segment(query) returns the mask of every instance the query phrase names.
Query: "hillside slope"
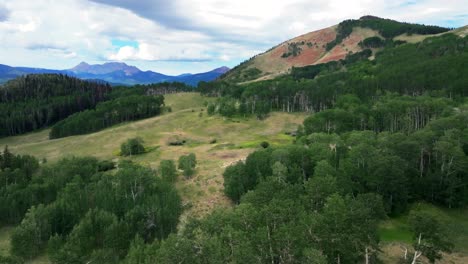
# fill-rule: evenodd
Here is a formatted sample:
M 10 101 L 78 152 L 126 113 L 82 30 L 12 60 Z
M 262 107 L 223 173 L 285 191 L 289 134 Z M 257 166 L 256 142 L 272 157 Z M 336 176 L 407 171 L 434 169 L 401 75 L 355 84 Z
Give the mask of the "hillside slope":
M 219 116 L 208 116 L 203 105 L 205 101 L 213 100 L 194 93 L 165 94 L 165 106 L 170 106 L 173 112 L 142 120 L 114 126 L 95 133 L 84 135 L 49 140 L 49 129 L 14 137 L 0 138 L 0 149 L 7 145 L 13 153 L 33 155 L 41 159 L 46 158 L 48 162 L 53 162 L 67 156 L 93 156 L 98 158 L 118 160 L 123 158 L 117 155 L 121 143 L 130 138 L 138 136 L 144 140 L 144 145 L 153 150 L 142 155 L 130 157 L 134 161 L 155 168 L 159 166 L 160 160 L 165 159 L 177 160 L 180 155 L 184 155 L 191 152 L 196 153 L 198 162 L 196 176 L 189 180 L 183 180 L 181 175 L 178 186 L 186 202 L 191 204 L 191 208 L 186 214 L 191 215 L 202 215 L 207 213 L 217 206 L 225 206 L 229 204 L 228 200 L 223 194 L 223 181 L 222 174 L 226 166 L 243 159 L 258 147 L 264 139 L 274 145 L 291 143 L 294 138 L 283 133 L 295 130 L 302 122 L 307 114 L 273 113 L 268 119 L 261 121 L 255 119 L 229 120 Z M 183 146 L 168 146 L 168 142 L 175 139 L 187 139 L 187 144 Z M 218 140 L 213 144 L 209 144 L 212 139 Z
M 450 31 L 448 29 L 435 26 L 427 26 L 415 24 L 402 23 L 396 21 L 369 16 L 365 16 L 357 20 L 347 20 L 337 25 L 311 32 L 305 34 L 286 41 L 261 54 L 258 55 L 234 68 L 219 78 L 222 80 L 237 83 L 265 80 L 273 78 L 290 72 L 293 67 L 301 67 L 309 65 L 313 65 L 345 59 L 348 54 L 353 54 L 364 50 L 366 48 L 359 44 L 366 39 L 373 37 L 377 37 L 388 42 L 393 41 L 418 42 L 423 40 L 427 37 L 443 34 Z M 467 28 L 463 27 L 450 32 L 463 36 L 466 35 Z M 377 48 L 372 48 L 373 52 L 380 50 Z

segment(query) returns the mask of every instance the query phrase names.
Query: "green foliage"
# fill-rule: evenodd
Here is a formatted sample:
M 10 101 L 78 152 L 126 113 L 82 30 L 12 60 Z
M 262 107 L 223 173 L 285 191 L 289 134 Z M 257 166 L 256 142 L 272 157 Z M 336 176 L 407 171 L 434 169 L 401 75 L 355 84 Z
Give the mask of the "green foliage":
M 102 160 L 104 161 L 99 161 L 98 166 L 98 170 L 101 171 L 107 171 L 111 170 L 115 168 L 115 163 L 111 161 L 107 160 Z
M 180 156 L 178 162 L 178 168 L 182 170 L 183 170 L 183 175 L 187 178 L 188 178 L 192 177 L 195 172 L 195 168 L 197 163 L 196 159 L 196 155 L 193 153 L 189 153 L 191 154 Z
M 121 150 L 120 152 L 122 156 L 129 156 L 141 154 L 145 152 L 145 147 L 144 149 L 143 143 L 144 143 L 142 139 L 138 137 L 129 139 L 128 140 L 121 144 Z
M 126 162 L 119 164 L 119 169 L 115 174 L 103 173 L 102 163 L 92 158 L 71 158 L 62 160 L 57 163 L 44 165 L 38 173 L 33 174 L 31 180 L 21 185 L 11 184 L 0 189 L 0 204 L 2 208 L 2 220 L 12 222 L 22 218 L 21 222 L 14 230 L 12 236 L 12 254 L 28 259 L 43 253 L 47 247 L 50 259 L 55 263 L 83 263 L 91 261 L 107 263 L 118 263 L 126 257 L 131 242 L 136 235 L 140 237 L 148 244 L 154 240 L 163 239 L 176 230 L 182 209 L 181 200 L 173 185 L 155 176 L 154 171 Z M 23 219 L 23 208 L 29 209 Z
M 173 160 L 161 160 L 159 168 L 159 172 L 161 177 L 168 182 L 174 183 L 177 179 L 177 173 L 175 164 Z
M 52 139 L 64 137 L 72 135 L 77 135 L 91 133 L 122 122 L 130 121 L 155 116 L 161 113 L 164 102 L 164 97 L 161 95 L 156 96 L 136 95 L 132 95 L 132 96 L 120 97 L 116 99 L 98 104 L 95 110 L 88 110 L 74 114 L 54 125 L 48 136 Z
M 266 141 L 264 141 L 260 143 L 260 146 L 263 148 L 267 148 L 271 145 Z
M 385 45 L 385 41 L 380 38 L 381 37 L 375 36 L 374 37 L 370 37 L 365 39 L 360 43 L 359 43 L 361 47 L 368 48 L 380 48 L 384 46 Z
M 23 259 L 19 258 L 20 257 L 10 256 L 1 256 L 0 254 L 0 263 L 7 264 L 22 264 L 24 263 Z
M 248 68 L 241 76 L 241 78 L 246 79 L 254 79 L 258 77 L 259 77 L 262 72 L 258 69 L 254 67 L 250 67 L 252 68 Z
M 360 123 L 360 119 L 368 120 L 375 124 L 381 123 L 381 118 L 390 118 L 386 111 L 397 111 L 397 105 L 408 112 L 397 113 L 399 126 L 403 122 L 413 122 L 412 126 L 419 130 L 432 118 L 439 116 L 445 111 L 444 106 L 451 106 L 451 101 L 458 103 L 465 96 L 468 71 L 465 63 L 468 59 L 468 37 L 461 37 L 451 34 L 446 34 L 436 37 L 428 38 L 419 43 L 400 45 L 386 43 L 386 48 L 376 54 L 373 62 L 366 59 L 372 54 L 369 49 L 349 55 L 345 60 L 297 68 L 293 68 L 291 75 L 280 77 L 273 80 L 262 81 L 239 85 L 220 83 L 211 83 L 202 94 L 223 96 L 212 108 L 213 112 L 222 113 L 226 112 L 230 115 L 244 116 L 255 115 L 263 119 L 269 111 L 297 112 L 295 111 L 318 112 L 333 108 L 341 97 L 351 95 L 356 96 L 361 103 L 347 107 L 361 117 L 354 120 Z M 372 117 L 368 115 L 369 107 L 374 112 Z M 409 119 L 402 119 L 403 115 L 410 115 Z M 227 106 L 230 111 L 224 111 L 222 106 Z M 233 115 L 232 106 L 237 110 Z M 400 102 L 390 102 L 393 98 Z M 362 126 L 368 126 L 363 121 Z M 364 129 L 373 129 L 371 126 Z M 375 105 L 377 109 L 372 109 Z
M 404 23 L 388 19 L 384 19 L 376 17 L 369 16 L 365 16 L 357 20 L 346 20 L 338 24 L 337 35 L 335 40 L 327 44 L 326 49 L 330 51 L 333 47 L 342 42 L 342 40 L 349 36 L 352 32 L 354 27 L 360 27 L 369 28 L 378 31 L 384 38 L 389 39 L 393 38 L 404 33 L 409 34 L 420 34 L 424 35 L 431 34 L 436 34 L 448 31 L 451 29 L 435 26 L 429 26 L 417 24 Z
M 234 67 L 234 68 L 218 77 L 217 83 L 221 83 L 230 82 L 237 83 L 246 81 L 258 78 L 262 72 L 258 69 L 254 67 L 252 67 L 252 61 L 253 57 Z M 200 89 L 200 85 L 201 81 L 199 84 Z
M 94 82 L 90 82 L 59 74 L 40 74 L 38 75 L 27 75 L 10 81 L 0 87 L 0 137 L 21 134 L 46 127 L 66 118 L 75 113 L 88 109 L 92 109 L 100 102 L 106 100 L 111 89 L 110 85 L 99 84 Z
M 13 232 L 11 238 L 11 254 L 27 259 L 30 259 L 38 255 L 45 246 L 51 231 L 50 223 L 48 221 L 48 212 L 44 205 L 40 205 L 37 207 L 31 207 L 21 223 Z
M 115 263 L 119 256 L 107 254 L 103 259 L 101 255 L 110 241 L 109 241 L 115 231 L 116 232 L 115 228 L 118 224 L 118 220 L 116 216 L 105 211 L 93 209 L 89 211 L 73 229 L 67 238 L 66 242 L 58 252 L 54 252 L 53 259 L 55 263 L 84 263 L 88 261 L 95 261 L 98 259 L 107 263 Z M 125 233 L 121 233 L 120 236 L 125 236 Z
M 302 47 L 300 47 L 304 45 L 304 42 L 291 42 L 293 43 L 288 43 L 288 48 L 287 52 L 283 53 L 281 57 L 283 58 L 287 58 L 291 56 L 295 57 L 299 55 L 302 51 Z
M 415 210 L 410 213 L 409 220 L 410 226 L 414 234 L 414 239 L 413 246 L 416 252 L 414 259 L 417 259 L 418 254 L 422 254 L 429 259 L 430 263 L 435 263 L 436 260 L 440 260 L 442 257 L 441 252 L 451 252 L 453 245 L 450 240 L 446 229 L 441 221 L 437 219 L 437 216 L 433 215 L 429 212 L 421 210 Z
M 191 263 L 220 263 L 224 262 L 233 263 L 247 263 L 253 259 L 260 263 L 278 263 L 282 261 L 290 263 L 333 263 L 338 258 L 344 263 L 353 263 L 362 260 L 366 247 L 370 250 L 377 250 L 376 225 L 381 216 L 378 212 L 383 211 L 377 197 L 369 196 L 362 196 L 354 198 L 335 195 L 327 197 L 326 204 L 317 211 L 307 210 L 308 201 L 301 198 L 305 190 L 300 186 L 266 179 L 259 184 L 256 188 L 245 195 L 240 204 L 231 210 L 219 210 L 214 212 L 200 221 L 193 221 L 188 224 L 182 235 L 170 237 L 160 244 L 154 255 L 166 263 L 176 263 L 184 260 Z M 370 208 L 367 203 L 375 205 Z M 204 249 L 199 252 L 198 248 Z M 363 223 L 358 225 L 352 223 Z
M 252 188 L 252 186 L 249 186 L 248 180 L 246 176 L 245 168 L 245 164 L 239 161 L 237 164 L 227 167 L 223 174 L 224 180 L 224 192 L 229 198 L 235 202 L 239 202 L 242 195 Z
M 207 111 L 208 115 L 213 115 L 215 112 L 216 106 L 214 104 L 210 103 L 207 107 Z

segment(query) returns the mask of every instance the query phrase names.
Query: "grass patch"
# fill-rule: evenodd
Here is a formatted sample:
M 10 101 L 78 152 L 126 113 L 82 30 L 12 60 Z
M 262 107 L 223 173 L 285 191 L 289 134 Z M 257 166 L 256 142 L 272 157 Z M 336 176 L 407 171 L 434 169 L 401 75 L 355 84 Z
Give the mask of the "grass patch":
M 384 222 L 379 226 L 378 233 L 380 238 L 382 242 L 402 242 L 407 244 L 411 244 L 413 235 L 407 223 L 407 217 L 392 218 Z
M 254 141 L 249 141 L 243 142 L 232 147 L 232 149 L 236 149 L 253 148 L 258 148 L 262 147 L 259 145 L 264 141 L 262 140 L 252 140 Z
M 0 255 L 7 256 L 5 255 L 9 255 L 10 247 L 10 236 L 12 232 L 14 227 L 9 226 L 5 226 L 0 228 Z
M 258 136 L 257 139 L 248 141 L 242 142 L 236 145 L 227 147 L 230 149 L 237 149 L 256 148 L 260 148 L 262 142 L 267 142 L 271 145 L 269 146 L 278 147 L 286 145 L 287 145 L 293 142 L 294 138 L 293 136 L 287 135 L 283 133 L 278 133 L 278 134 L 267 136 Z
M 231 143 L 224 143 L 222 144 L 218 144 L 211 148 L 210 151 L 213 151 L 227 149 L 233 149 L 235 148 L 235 144 Z
M 410 208 L 423 210 L 428 212 L 435 216 L 442 221 L 443 227 L 445 227 L 451 239 L 455 246 L 454 251 L 457 252 L 468 253 L 468 208 L 460 209 L 452 209 L 442 208 L 425 203 L 416 203 Z M 408 244 L 412 244 L 412 239 L 413 235 L 408 224 L 408 214 L 406 214 L 401 216 L 383 221 L 379 227 L 378 232 L 382 242 L 399 242 Z

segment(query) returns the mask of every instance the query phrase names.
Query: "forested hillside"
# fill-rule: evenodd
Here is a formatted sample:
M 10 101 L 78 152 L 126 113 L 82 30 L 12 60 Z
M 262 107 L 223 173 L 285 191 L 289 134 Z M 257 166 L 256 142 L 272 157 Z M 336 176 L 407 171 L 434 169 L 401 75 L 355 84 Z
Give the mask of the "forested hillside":
M 0 87 L 0 137 L 21 134 L 48 127 L 54 125 L 49 138 L 57 138 L 72 135 L 91 133 L 122 122 L 140 119 L 157 115 L 161 113 L 164 102 L 163 94 L 192 91 L 193 87 L 178 82 L 168 83 L 168 82 L 146 85 L 138 85 L 131 87 L 122 86 L 113 88 L 105 83 L 90 82 L 59 74 L 37 74 L 17 78 Z
M 111 86 L 107 85 L 84 81 L 63 75 L 49 74 L 44 74 L 40 75 L 30 75 L 13 80 L 0 87 L 0 136 L 10 136 L 24 133 L 45 127 L 65 118 L 74 113 L 95 107 L 98 102 L 106 100 L 108 94 L 111 90 Z
M 101 130 L 102 129 L 123 122 L 142 119 L 160 114 L 164 103 L 164 98 L 162 95 L 152 96 L 134 94 L 98 104 L 96 109 L 88 110 L 74 114 L 54 125 L 50 133 L 50 137 L 51 139 L 74 135 L 85 134 Z
M 360 54 L 351 55 L 341 61 L 293 69 L 290 75 L 270 80 L 241 85 L 224 82 L 200 83 L 199 89 L 202 94 L 223 97 L 214 107 L 216 112 L 242 115 L 253 114 L 257 112 L 279 111 L 292 112 L 298 111 L 317 112 L 335 107 L 342 96 L 351 95 L 359 100 L 358 106 L 362 111 L 362 117 L 366 129 L 383 130 L 377 125 L 383 123 L 383 115 L 373 106 L 384 107 L 387 101 L 387 97 L 394 93 L 398 100 L 420 102 L 425 98 L 429 101 L 437 101 L 441 104 L 450 104 L 450 102 L 462 102 L 468 91 L 468 37 L 463 38 L 450 34 L 446 34 L 439 37 L 429 38 L 420 43 L 414 44 L 402 44 L 387 48 L 377 54 L 375 59 L 371 61 L 367 59 L 365 50 Z M 427 119 L 441 111 L 439 107 L 429 107 L 423 111 L 422 109 L 409 109 L 405 106 L 385 109 L 385 115 L 391 115 L 393 111 L 402 111 L 408 115 L 426 115 L 417 118 Z M 405 108 L 414 113 L 406 113 Z M 407 99 L 399 96 L 407 96 L 412 97 Z M 408 105 L 405 101 L 400 104 Z
M 65 137 L 68 136 L 92 133 L 122 122 L 132 121 L 155 116 L 162 113 L 164 105 L 164 94 L 176 93 L 193 91 L 193 87 L 183 83 L 175 82 L 171 83 L 165 82 L 156 84 L 144 85 L 137 85 L 130 87 L 115 87 L 109 95 L 108 101 L 97 104 L 96 108 L 76 113 L 61 121 L 54 125 L 49 134 L 50 139 Z M 171 111 L 168 107 L 166 110 Z
M 111 161 L 99 161 L 94 158 L 68 158 L 52 165 L 43 164 L 39 168 L 39 163 L 34 157 L 15 155 L 5 149 L 0 156 L 0 207 L 1 211 L 0 224 L 19 224 L 13 231 L 11 242 L 11 252 L 14 257 L 0 257 L 1 263 L 23 263 L 22 259 L 31 259 L 47 250 L 53 263 L 85 263 L 89 261 L 103 261 L 103 263 L 116 263 L 126 256 L 132 240 L 143 243 L 165 238 L 176 229 L 182 209 L 180 197 L 172 184 L 157 177 L 155 171 L 128 162 L 119 164 L 119 169 L 117 173 L 108 172 L 115 167 Z
M 289 74 L 294 67 L 301 67 L 339 61 L 345 59 L 347 55 L 359 53 L 366 49 L 373 54 L 389 46 L 402 43 L 413 38 L 421 40 L 427 37 L 434 36 L 448 32 L 449 28 L 401 22 L 372 16 L 364 16 L 359 19 L 346 20 L 336 25 L 299 36 L 281 43 L 274 47 L 245 61 L 219 77 L 219 80 L 235 83 L 266 80 Z
M 214 213 L 186 231 L 183 236 L 174 238 L 162 246 L 159 252 L 179 250 L 193 262 L 203 263 L 203 259 L 239 262 L 257 258 L 262 263 L 357 263 L 376 263 L 380 247 L 376 224 L 383 219 L 408 213 L 410 205 L 421 201 L 448 208 L 466 208 L 468 200 L 468 104 L 466 97 L 468 90 L 468 38 L 447 34 L 439 37 L 429 38 L 418 44 L 393 43 L 377 54 L 371 62 L 366 56 L 352 55 L 341 61 L 294 69 L 290 75 L 272 80 L 240 85 L 224 82 L 199 84 L 200 92 L 208 96 L 220 96 L 217 102 L 208 106 L 208 112 L 229 117 L 254 115 L 259 119 L 267 118 L 270 111 L 302 111 L 313 112 L 298 129 L 295 144 L 285 147 L 269 147 L 249 155 L 247 159 L 227 168 L 224 174 L 225 194 L 238 204 L 232 211 Z M 410 227 L 413 234 L 413 248 L 401 255 L 401 263 L 420 261 L 421 255 L 431 263 L 442 258 L 442 252 L 450 252 L 453 246 L 441 219 L 429 213 L 414 209 L 409 214 Z M 189 244 L 198 244 L 205 249 L 203 257 L 188 248 Z

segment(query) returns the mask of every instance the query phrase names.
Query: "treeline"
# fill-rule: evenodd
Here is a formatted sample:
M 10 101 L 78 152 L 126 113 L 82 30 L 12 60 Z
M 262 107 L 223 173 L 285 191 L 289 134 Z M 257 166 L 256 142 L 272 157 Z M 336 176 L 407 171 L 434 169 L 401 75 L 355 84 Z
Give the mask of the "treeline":
M 317 125 L 315 121 L 322 119 L 315 115 L 305 119 L 303 128 L 298 131 L 297 144 L 284 148 L 260 150 L 250 155 L 245 161 L 227 168 L 224 174 L 225 180 L 225 192 L 232 200 L 239 202 L 242 195 L 253 189 L 268 177 L 273 177 L 276 181 L 294 184 L 304 183 L 310 179 L 317 170 L 334 177 L 344 194 L 357 195 L 372 192 L 381 196 L 387 213 L 397 214 L 405 211 L 410 203 L 422 200 L 447 207 L 462 207 L 468 205 L 468 106 L 465 105 L 461 113 L 431 121 L 423 130 L 410 133 L 391 133 L 387 132 L 377 133 L 373 131 L 343 130 L 327 131 L 325 127 Z M 346 127 L 346 121 L 338 120 L 332 124 L 337 127 Z
M 0 137 L 21 134 L 50 126 L 72 115 L 69 120 L 59 123 L 52 134 L 52 138 L 93 132 L 117 123 L 154 116 L 160 113 L 164 101 L 160 97 L 150 98 L 151 96 L 182 92 L 189 92 L 195 89 L 183 83 L 169 82 L 145 85 L 137 85 L 130 87 L 112 87 L 105 83 L 86 81 L 60 74 L 34 74 L 17 78 L 0 87 Z M 112 100 L 108 104 L 100 104 L 99 109 L 95 109 L 100 102 Z M 88 119 L 89 123 L 82 121 Z M 127 112 L 123 108 L 128 108 Z
M 301 68 L 294 68 L 291 75 L 270 80 L 241 85 L 224 82 L 200 83 L 199 90 L 203 95 L 225 97 L 231 99 L 224 99 L 215 104 L 218 113 L 223 113 L 223 106 L 231 107 L 236 105 L 236 111 L 240 111 L 240 106 L 246 104 L 250 106 L 250 112 L 255 113 L 255 106 L 266 107 L 268 111 L 277 111 L 294 112 L 298 111 L 317 112 L 335 107 L 339 98 L 347 94 L 351 94 L 357 96 L 361 103 L 372 105 L 377 104 L 381 97 L 388 93 L 411 96 L 423 96 L 446 98 L 452 98 L 458 101 L 467 94 L 468 72 L 468 37 L 463 38 L 450 34 L 427 39 L 421 43 L 413 44 L 405 44 L 385 49 L 377 54 L 374 61 L 362 60 L 369 54 L 361 53 L 355 53 L 356 57 L 348 57 L 346 60 Z M 231 100 L 233 103 L 226 104 L 224 100 Z
M 357 96 L 351 95 L 344 95 L 339 97 L 334 108 L 321 111 L 307 118 L 304 124 L 309 132 L 340 133 L 355 130 L 371 130 L 375 132 L 387 131 L 392 133 L 397 132 L 408 133 L 423 129 L 429 122 L 435 119 L 452 115 L 457 111 L 453 107 L 457 105 L 452 99 L 441 97 L 419 96 L 400 96 L 396 94 L 388 94 L 371 103 L 362 102 Z
M 384 215 L 381 203 L 376 195 L 363 195 L 354 197 L 325 192 L 317 195 L 317 191 L 328 187 L 332 193 L 333 183 L 324 182 L 320 183 L 312 182 L 305 186 L 289 184 L 272 180 L 265 180 L 260 183 L 257 188 L 244 196 L 240 205 L 228 210 L 219 210 L 200 220 L 190 222 L 180 235 L 171 235 L 161 243 L 144 244 L 140 242 L 132 244 L 127 263 L 232 263 L 316 263 L 320 264 L 331 263 L 353 263 L 364 262 L 364 256 L 367 252 L 369 263 L 375 263 L 378 246 L 377 223 Z
M 49 134 L 49 138 L 54 139 L 74 135 L 92 133 L 122 122 L 137 120 L 150 117 L 155 116 L 160 114 L 164 105 L 164 97 L 161 95 L 155 96 L 135 95 L 125 97 L 121 97 L 110 101 L 99 103 L 96 108 L 92 110 L 88 110 L 74 114 L 54 125 Z
M 192 92 L 194 91 L 194 87 L 180 82 L 163 82 L 161 83 L 152 84 L 146 85 L 135 85 L 134 88 L 138 88 L 142 87 L 146 90 L 146 94 L 149 95 L 160 95 L 176 93 L 185 92 Z
M 418 24 L 406 23 L 395 21 L 396 20 L 377 18 L 379 17 L 368 16 L 364 16 L 357 20 L 352 19 L 350 20 L 346 20 L 338 24 L 337 30 L 337 34 L 336 39 L 326 45 L 327 50 L 331 50 L 333 47 L 342 42 L 342 40 L 349 36 L 352 32 L 354 27 L 358 27 L 369 28 L 378 31 L 384 38 L 389 39 L 396 37 L 405 33 L 409 35 L 414 34 L 428 35 L 429 34 L 436 34 L 446 32 L 451 29 L 437 26 L 430 26 Z
M 95 107 L 98 102 L 106 100 L 107 96 L 111 89 L 110 85 L 86 81 L 60 74 L 41 74 L 39 75 L 29 75 L 12 80 L 0 87 L 0 137 L 5 136 L 10 136 L 24 133 L 45 127 L 65 118 L 74 113 Z
M 132 240 L 148 243 L 166 238 L 171 233 L 175 232 L 182 209 L 181 200 L 173 184 L 158 177 L 155 171 L 127 162 L 120 162 L 118 172 L 106 172 L 114 167 L 107 161 L 99 161 L 93 158 L 68 158 L 51 165 L 44 164 L 40 168 L 36 159 L 29 156 L 16 156 L 6 150 L 1 154 L 0 189 L 0 225 L 20 224 L 12 231 L 11 242 L 11 253 L 20 259 L 0 256 L 0 260 L 23 263 L 22 259 L 30 259 L 47 251 L 50 260 L 54 263 L 86 263 L 90 262 L 119 263 L 125 258 Z

